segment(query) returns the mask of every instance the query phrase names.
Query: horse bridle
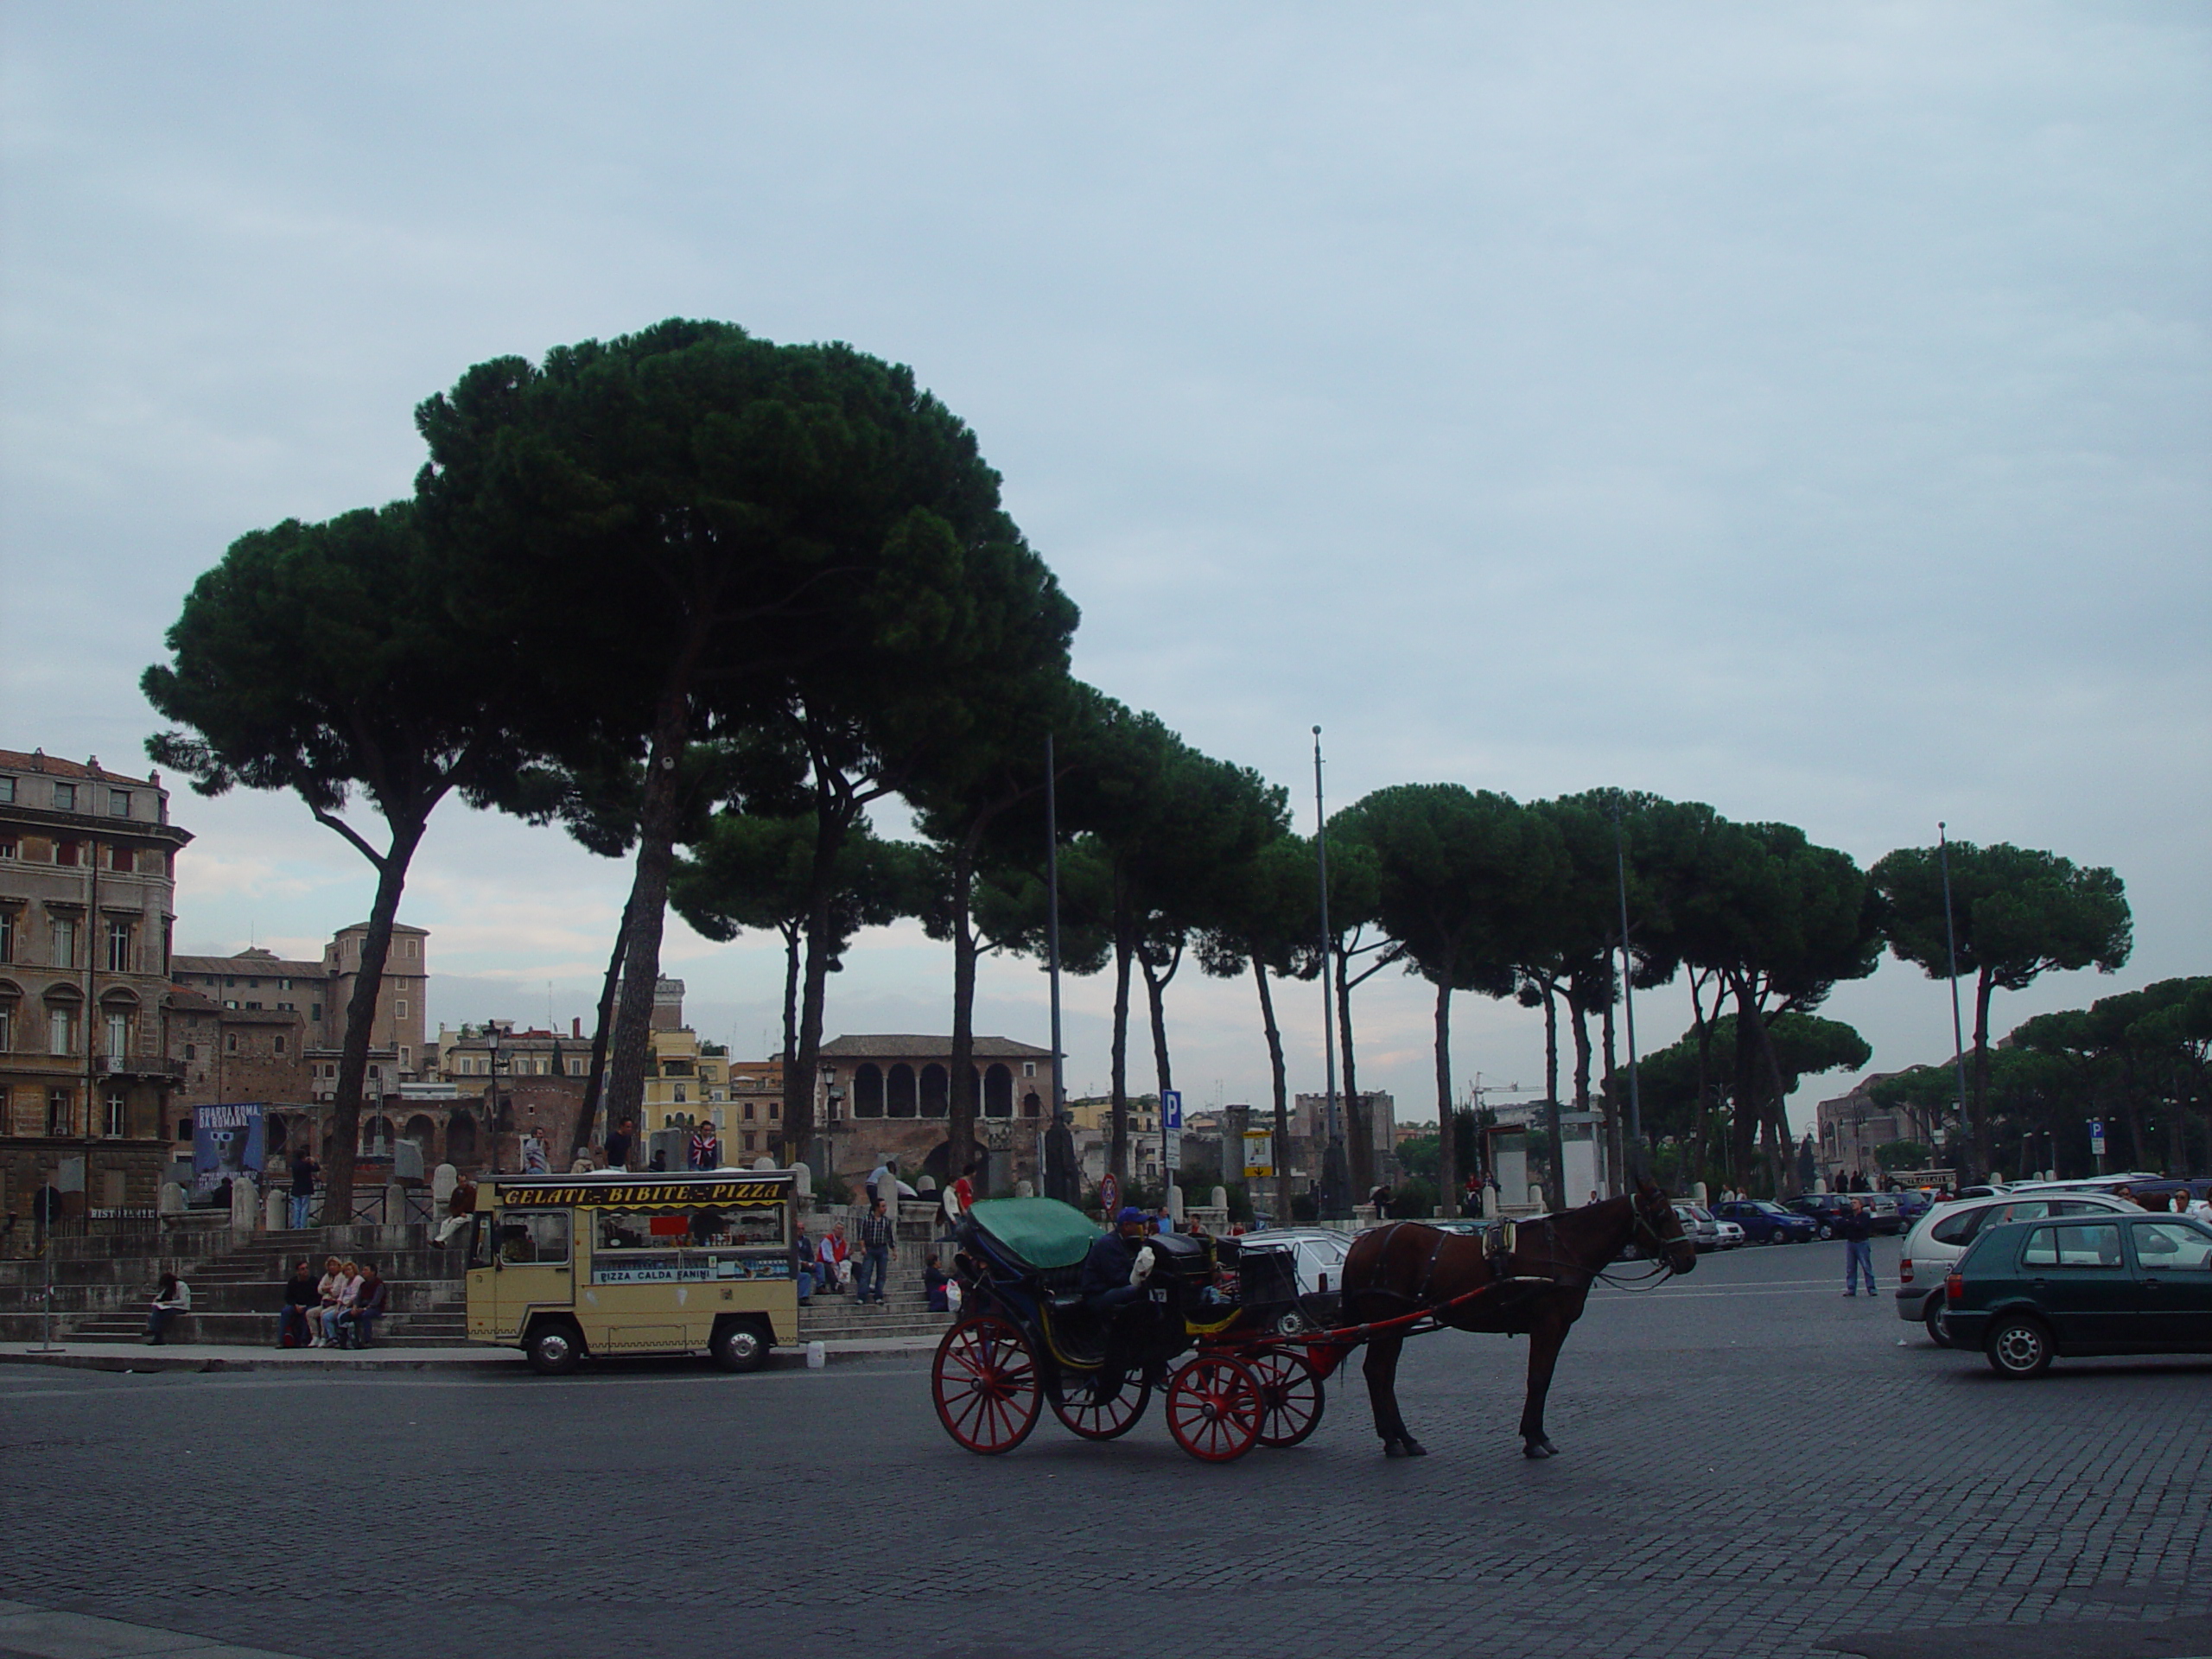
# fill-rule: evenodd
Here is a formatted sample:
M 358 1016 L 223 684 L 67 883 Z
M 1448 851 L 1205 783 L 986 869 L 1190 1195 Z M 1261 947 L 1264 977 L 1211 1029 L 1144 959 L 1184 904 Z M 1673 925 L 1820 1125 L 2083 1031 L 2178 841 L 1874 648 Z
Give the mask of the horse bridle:
M 1668 1255 L 1674 1245 L 1688 1242 L 1683 1236 L 1670 1240 L 1662 1236 L 1640 1201 L 1630 1198 L 1635 1224 L 1630 1237 L 1635 1240 L 1639 1231 L 1649 1236 L 1651 1247 L 1649 1269 L 1631 1278 L 1615 1278 L 1608 1269 L 1599 1269 L 1593 1276 L 1614 1287 L 1631 1292 L 1653 1288 L 1677 1273 Z

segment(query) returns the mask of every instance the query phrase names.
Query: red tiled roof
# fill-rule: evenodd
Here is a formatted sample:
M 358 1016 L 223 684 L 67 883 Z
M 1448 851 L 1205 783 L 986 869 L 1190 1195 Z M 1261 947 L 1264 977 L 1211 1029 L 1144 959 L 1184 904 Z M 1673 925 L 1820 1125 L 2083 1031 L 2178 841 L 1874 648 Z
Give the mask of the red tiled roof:
M 152 776 L 140 777 L 118 772 L 35 751 L 29 753 L 0 748 L 0 768 L 41 773 L 64 779 L 89 779 L 145 786 L 157 786 Z

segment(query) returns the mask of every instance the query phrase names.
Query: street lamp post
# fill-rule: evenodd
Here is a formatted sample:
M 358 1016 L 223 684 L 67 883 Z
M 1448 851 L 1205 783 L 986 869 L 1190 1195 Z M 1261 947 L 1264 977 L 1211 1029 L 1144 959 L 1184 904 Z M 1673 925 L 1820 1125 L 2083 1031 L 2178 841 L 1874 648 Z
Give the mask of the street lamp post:
M 499 1172 L 498 1087 L 499 1064 L 500 1032 L 496 1023 L 487 1025 L 487 1039 L 489 1053 L 486 1092 L 486 1130 L 493 1173 Z

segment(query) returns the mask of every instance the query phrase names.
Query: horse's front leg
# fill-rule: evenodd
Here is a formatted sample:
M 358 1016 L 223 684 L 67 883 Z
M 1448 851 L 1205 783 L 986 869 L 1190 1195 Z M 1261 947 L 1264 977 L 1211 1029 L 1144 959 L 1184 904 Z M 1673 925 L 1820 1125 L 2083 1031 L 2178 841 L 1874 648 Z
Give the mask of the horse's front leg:
M 1376 1428 L 1388 1457 L 1418 1457 L 1426 1455 L 1425 1449 L 1407 1433 L 1395 1395 L 1395 1371 L 1403 1344 L 1402 1334 L 1370 1338 L 1363 1366 Z
M 1571 1322 L 1548 1307 L 1531 1329 L 1527 1389 L 1519 1431 L 1524 1442 L 1524 1455 L 1532 1459 L 1548 1458 L 1557 1452 L 1544 1432 L 1544 1410 L 1557 1359 Z

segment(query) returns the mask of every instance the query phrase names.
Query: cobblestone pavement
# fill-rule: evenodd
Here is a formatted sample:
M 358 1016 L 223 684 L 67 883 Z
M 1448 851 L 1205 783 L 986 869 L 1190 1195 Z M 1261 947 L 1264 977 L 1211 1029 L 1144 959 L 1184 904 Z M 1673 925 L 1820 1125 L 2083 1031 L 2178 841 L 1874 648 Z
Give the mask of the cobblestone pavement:
M 1306 1446 L 1210 1468 L 1180 1455 L 1154 1412 L 1121 1443 L 1078 1443 L 1047 1419 L 1023 1449 L 991 1461 L 958 1451 L 936 1426 L 922 1367 L 906 1357 L 746 1377 L 644 1362 L 560 1381 L 521 1375 L 116 1375 L 7 1368 L 0 1382 L 0 1598 L 322 1659 L 518 1652 L 550 1659 L 901 1651 L 931 1659 L 1095 1659 L 1127 1655 L 1802 1656 L 1829 1645 L 1885 1659 L 2212 1655 L 2212 1361 L 2072 1362 L 2034 1384 L 1999 1382 L 1975 1357 L 1936 1351 L 1881 1298 L 1841 1299 L 1839 1244 L 1738 1251 L 1647 1296 L 1601 1291 L 1565 1353 L 1548 1421 L 1560 1458 L 1528 1463 L 1515 1440 L 1523 1345 L 1501 1338 L 1439 1334 L 1408 1348 L 1401 1398 L 1432 1457 L 1390 1462 L 1379 1456 L 1355 1369 Z

